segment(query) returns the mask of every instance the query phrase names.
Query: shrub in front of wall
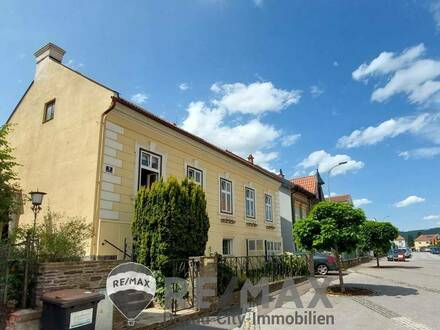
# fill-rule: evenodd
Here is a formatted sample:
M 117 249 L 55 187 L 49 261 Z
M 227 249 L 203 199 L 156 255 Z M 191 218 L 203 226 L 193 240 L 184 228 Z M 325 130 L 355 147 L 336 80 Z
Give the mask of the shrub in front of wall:
M 167 181 L 159 180 L 150 187 L 142 187 L 139 191 L 136 198 L 134 215 L 132 226 L 135 260 L 155 270 L 159 270 L 166 276 L 172 276 L 177 262 L 186 260 L 190 257 L 204 255 L 206 244 L 208 238 L 209 220 L 206 209 L 206 201 L 204 193 L 201 187 L 186 179 L 181 182 L 171 176 Z

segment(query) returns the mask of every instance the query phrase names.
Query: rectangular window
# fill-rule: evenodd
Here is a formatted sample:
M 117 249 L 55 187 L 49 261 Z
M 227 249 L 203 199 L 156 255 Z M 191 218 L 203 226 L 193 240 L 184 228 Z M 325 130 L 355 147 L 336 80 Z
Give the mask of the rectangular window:
M 232 182 L 223 178 L 220 178 L 220 211 L 223 213 L 233 214 L 232 201 Z
M 46 122 L 53 119 L 54 118 L 55 106 L 55 100 L 53 100 L 45 104 L 43 122 Z
M 247 187 L 245 189 L 245 199 L 246 213 L 246 217 L 251 218 L 255 218 L 255 190 Z
M 229 256 L 233 255 L 232 244 L 233 240 L 231 239 L 223 239 L 222 244 L 222 255 L 225 256 Z
M 203 171 L 190 166 L 187 166 L 187 175 L 188 179 L 201 186 L 203 186 Z
M 270 241 L 266 241 L 267 256 L 268 255 L 277 255 L 281 254 L 281 242 Z
M 272 196 L 265 194 L 265 220 L 271 222 L 273 221 L 273 217 L 272 202 Z
M 264 241 L 262 240 L 248 239 L 247 242 L 248 248 L 248 252 L 255 254 L 255 252 L 260 252 L 262 255 L 264 251 Z
M 161 176 L 162 156 L 140 149 L 139 170 L 139 188 L 143 186 L 151 187 L 154 182 L 158 181 Z

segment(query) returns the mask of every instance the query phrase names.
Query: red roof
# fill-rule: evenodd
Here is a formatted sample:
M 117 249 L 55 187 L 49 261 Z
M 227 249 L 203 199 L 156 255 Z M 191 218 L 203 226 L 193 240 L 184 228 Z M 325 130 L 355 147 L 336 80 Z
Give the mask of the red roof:
M 326 199 L 335 202 L 339 202 L 337 203 L 343 202 L 352 203 L 352 198 L 350 194 L 343 194 L 345 195 L 340 195 L 332 196 Z
M 438 234 L 428 234 L 424 235 L 421 235 L 416 238 L 415 241 L 424 242 L 430 242 L 434 240 L 438 240 L 439 236 Z
M 290 181 L 297 185 L 301 186 L 303 188 L 313 194 L 316 195 L 317 191 L 317 180 L 315 175 L 310 175 L 312 176 L 308 176 L 296 178 L 291 179 Z

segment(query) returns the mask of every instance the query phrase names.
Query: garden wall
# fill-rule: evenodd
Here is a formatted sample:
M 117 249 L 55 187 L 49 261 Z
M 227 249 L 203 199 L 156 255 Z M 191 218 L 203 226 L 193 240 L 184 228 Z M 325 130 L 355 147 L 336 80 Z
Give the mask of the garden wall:
M 37 305 L 41 306 L 41 298 L 44 293 L 59 290 L 77 288 L 93 290 L 105 288 L 106 284 L 106 280 L 109 273 L 113 268 L 122 263 L 127 262 L 122 260 L 104 260 L 100 261 L 53 262 L 43 263 L 39 264 L 37 277 L 36 292 L 36 301 Z

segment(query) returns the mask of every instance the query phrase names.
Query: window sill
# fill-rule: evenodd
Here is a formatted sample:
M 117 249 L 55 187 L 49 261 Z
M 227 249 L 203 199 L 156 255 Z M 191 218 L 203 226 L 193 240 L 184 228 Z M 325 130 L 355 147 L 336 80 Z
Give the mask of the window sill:
M 255 227 L 258 225 L 257 221 L 254 219 L 250 219 L 246 218 L 245 221 L 246 225 L 250 226 Z
M 220 219 L 221 222 L 224 223 L 228 223 L 232 224 L 236 223 L 235 217 L 232 215 L 225 214 L 223 213 L 219 213 Z
M 275 224 L 271 222 L 265 221 L 265 225 L 267 229 L 275 229 L 276 227 L 276 225 Z

